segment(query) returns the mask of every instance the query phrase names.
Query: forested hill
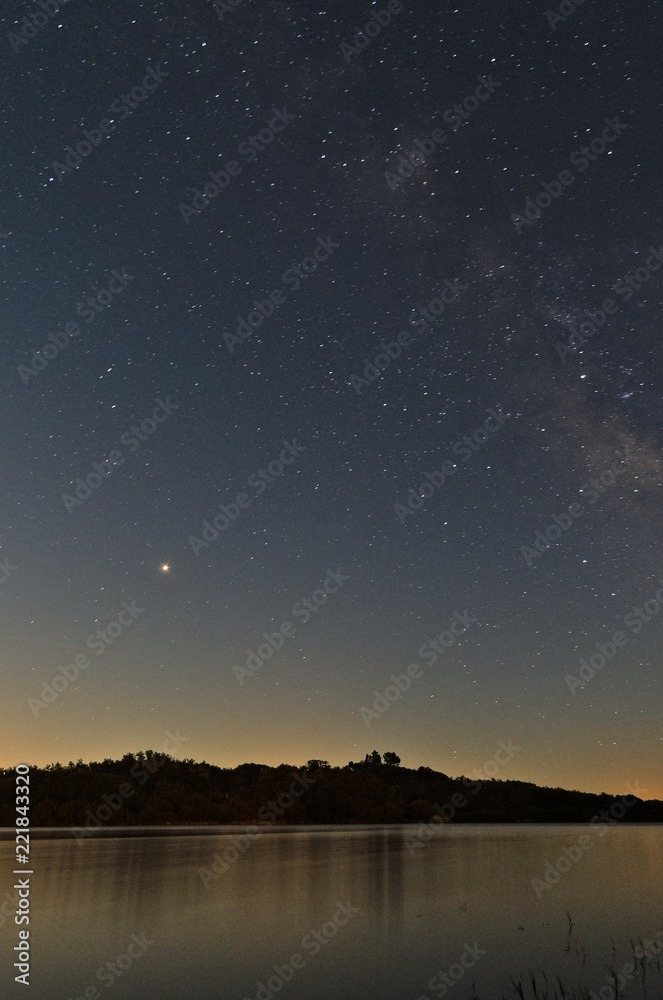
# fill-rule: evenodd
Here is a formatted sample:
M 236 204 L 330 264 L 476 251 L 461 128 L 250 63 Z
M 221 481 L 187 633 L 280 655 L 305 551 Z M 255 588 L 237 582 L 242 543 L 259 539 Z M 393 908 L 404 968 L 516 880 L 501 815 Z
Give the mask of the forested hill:
M 305 767 L 284 765 L 274 767 L 250 762 L 231 769 L 146 751 L 103 762 L 56 764 L 30 770 L 30 826 L 129 826 L 133 825 L 263 823 L 298 824 L 407 823 L 448 821 L 461 823 L 502 822 L 568 823 L 579 822 L 663 822 L 663 801 L 641 799 L 636 794 L 617 796 L 584 793 L 511 780 L 454 778 L 422 766 L 416 770 L 401 767 L 397 754 L 367 754 L 365 760 L 331 768 L 326 761 L 310 760 Z M 14 769 L 0 770 L 0 826 L 14 827 Z

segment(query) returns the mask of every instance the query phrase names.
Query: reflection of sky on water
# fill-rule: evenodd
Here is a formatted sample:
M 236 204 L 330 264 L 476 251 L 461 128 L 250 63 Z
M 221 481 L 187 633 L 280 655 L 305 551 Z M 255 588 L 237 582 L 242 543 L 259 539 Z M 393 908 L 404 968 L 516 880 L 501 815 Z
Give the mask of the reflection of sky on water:
M 654 936 L 663 929 L 663 831 L 656 827 L 622 827 L 605 831 L 586 827 L 444 827 L 415 851 L 407 850 L 404 828 L 362 830 L 271 832 L 256 837 L 229 867 L 205 887 L 198 870 L 211 870 L 215 852 L 226 850 L 238 835 L 181 836 L 89 839 L 80 846 L 72 839 L 36 840 L 33 846 L 32 921 L 34 1000 L 81 997 L 100 967 L 125 951 L 134 934 L 155 941 L 112 985 L 113 1000 L 215 1000 L 256 996 L 258 987 L 297 952 L 306 960 L 281 993 L 290 1000 L 336 1000 L 347 997 L 392 1000 L 425 995 L 430 978 L 454 964 L 469 944 L 487 952 L 462 980 L 462 995 L 475 981 L 482 1000 L 507 989 L 507 975 L 519 976 L 543 967 L 572 986 L 581 979 L 597 992 L 604 983 L 606 962 L 620 968 L 629 957 L 631 938 Z M 555 885 L 536 896 L 530 880 L 543 878 L 546 864 L 554 862 L 584 834 L 593 844 Z M 349 902 L 360 911 L 314 954 L 301 946 L 306 935 L 330 922 L 340 904 Z M 7 920 L 0 931 L 3 952 L 12 948 L 16 927 Z M 4 871 L 11 870 L 10 842 L 0 844 Z M 569 942 L 567 910 L 574 923 L 570 953 L 563 951 Z M 614 959 L 609 945 L 612 936 L 619 951 Z M 576 952 L 588 956 L 584 971 Z

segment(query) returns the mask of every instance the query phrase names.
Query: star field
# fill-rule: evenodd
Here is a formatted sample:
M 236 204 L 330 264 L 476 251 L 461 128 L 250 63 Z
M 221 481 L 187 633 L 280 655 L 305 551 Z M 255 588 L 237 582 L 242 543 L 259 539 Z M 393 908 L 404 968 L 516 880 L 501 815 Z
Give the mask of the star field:
M 323 758 L 341 764 L 376 747 L 398 751 L 405 764 L 467 775 L 509 738 L 524 748 L 499 776 L 616 794 L 630 781 L 661 797 L 661 613 L 653 611 L 636 631 L 623 621 L 662 587 L 661 528 L 661 101 L 658 87 L 660 10 L 587 3 L 559 20 L 534 2 L 467 10 L 426 0 L 416 6 L 371 4 L 299 5 L 120 3 L 64 6 L 33 34 L 21 26 L 31 9 L 14 3 L 3 14 L 4 149 L 0 205 L 4 455 L 0 531 L 2 649 L 4 762 L 100 759 L 158 743 L 176 726 L 189 737 L 188 756 L 226 766 Z M 360 713 L 457 614 L 477 618 L 378 721 L 368 728 Z M 629 642 L 573 692 L 566 679 L 620 628 Z M 234 670 L 287 620 L 295 631 L 240 683 Z M 97 656 L 87 640 L 134 600 L 142 610 Z M 92 662 L 49 703 L 34 707 L 59 669 L 87 650 Z M 317 603 L 313 597 L 332 571 L 349 578 Z

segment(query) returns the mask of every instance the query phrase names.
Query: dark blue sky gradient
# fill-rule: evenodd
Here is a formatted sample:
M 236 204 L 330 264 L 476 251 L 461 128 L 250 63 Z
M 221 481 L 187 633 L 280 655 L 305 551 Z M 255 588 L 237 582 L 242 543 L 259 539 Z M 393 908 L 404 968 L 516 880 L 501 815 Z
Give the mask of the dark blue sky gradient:
M 211 3 L 120 3 L 66 5 L 15 52 L 6 36 L 19 30 L 28 9 L 15 3 L 3 13 L 4 150 L 0 205 L 4 446 L 0 554 L 10 568 L 0 588 L 3 644 L 1 762 L 97 759 L 163 743 L 167 729 L 187 734 L 186 755 L 226 766 L 324 758 L 341 765 L 377 747 L 454 775 L 473 773 L 508 738 L 522 748 L 498 776 L 617 793 L 631 783 L 661 797 L 661 615 L 653 608 L 637 633 L 623 619 L 661 587 L 661 277 L 649 247 L 663 255 L 660 172 L 662 111 L 658 87 L 660 10 L 587 3 L 553 27 L 542 3 L 464 10 L 425 0 L 396 14 L 363 49 L 345 57 L 341 49 L 382 5 L 241 4 L 220 18 Z M 424 674 L 368 728 L 360 714 L 413 662 Z M 241 685 L 233 669 L 288 620 L 296 632 Z M 621 628 L 628 642 L 574 692 L 565 679 Z M 477 619 L 433 665 L 419 653 L 458 613 Z M 47 683 L 80 652 L 92 661 L 46 707 L 30 708 Z M 239 165 L 223 190 L 186 221 L 180 208 L 232 161 Z M 87 641 L 133 600 L 143 610 L 96 656 Z M 523 551 L 575 502 L 584 510 L 548 549 L 527 559 Z M 577 351 L 557 348 L 611 296 L 616 309 Z M 330 570 L 350 577 L 303 622 L 292 606 L 321 587 Z M 116 127 L 73 170 L 54 167 L 106 118 Z M 248 498 L 231 524 L 203 548 L 190 541 L 242 492 Z M 39 372 L 29 366 L 50 338 L 77 321 L 80 329 Z M 240 344 L 228 336 L 269 296 L 278 307 Z M 151 66 L 156 89 L 126 114 L 110 106 L 140 84 Z M 524 211 L 566 169 L 574 178 L 532 221 Z M 447 460 L 453 470 L 406 516 L 397 512 Z M 505 421 L 467 456 L 457 442 L 481 429 L 492 409 Z M 64 502 L 96 464 L 111 470 L 81 503 Z M 260 490 L 254 477 L 282 454 L 287 441 L 298 454 Z M 622 123 L 590 162 L 576 152 L 601 136 L 608 119 Z M 586 484 L 615 465 L 622 471 L 591 504 Z M 403 330 L 399 353 L 376 377 L 370 364 Z M 78 308 L 90 297 L 103 306 L 90 323 Z M 643 266 L 630 297 L 615 284 Z M 411 313 L 442 311 L 418 331 Z M 126 277 L 104 306 L 112 272 Z M 475 108 L 480 78 L 494 83 Z M 444 112 L 461 102 L 466 121 Z

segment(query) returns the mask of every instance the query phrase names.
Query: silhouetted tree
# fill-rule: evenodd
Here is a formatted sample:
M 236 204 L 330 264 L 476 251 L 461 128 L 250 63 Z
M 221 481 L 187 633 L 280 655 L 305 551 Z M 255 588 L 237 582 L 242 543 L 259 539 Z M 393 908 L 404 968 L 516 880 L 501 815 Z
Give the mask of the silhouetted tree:
M 458 807 L 452 821 L 463 823 L 496 822 L 589 823 L 600 814 L 617 818 L 622 822 L 663 823 L 663 802 L 628 799 L 626 814 L 621 798 L 540 786 L 520 781 L 453 778 L 425 766 L 414 769 L 395 766 L 401 760 L 391 752 L 381 755 L 373 750 L 364 760 L 333 768 L 320 759 L 309 759 L 308 770 L 314 772 L 315 781 L 275 820 L 281 823 L 382 823 L 427 822 L 457 795 L 465 804 Z M 127 784 L 134 790 L 108 819 L 103 818 L 103 826 L 153 824 L 270 822 L 259 815 L 266 803 L 278 801 L 292 783 L 293 766 L 284 764 L 277 767 L 254 763 L 226 769 L 204 762 L 156 756 L 154 751 L 142 751 L 121 757 L 65 767 L 58 763 L 31 769 L 31 818 L 34 826 L 84 826 L 90 813 L 94 816 L 110 795 L 117 801 L 118 788 Z M 13 801 L 15 770 L 0 767 L 0 826 L 10 827 L 15 819 Z

